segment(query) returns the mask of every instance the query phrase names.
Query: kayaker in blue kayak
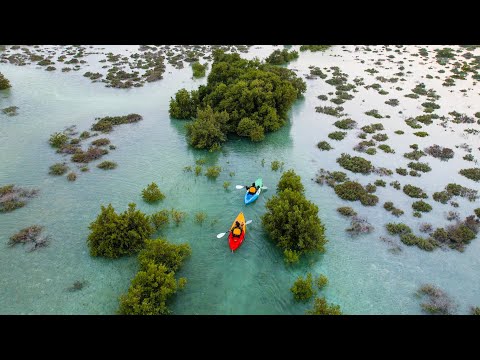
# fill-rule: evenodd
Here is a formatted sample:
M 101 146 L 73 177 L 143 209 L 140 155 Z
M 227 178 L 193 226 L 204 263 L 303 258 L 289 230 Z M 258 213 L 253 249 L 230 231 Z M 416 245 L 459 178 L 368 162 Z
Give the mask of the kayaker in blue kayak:
M 258 191 L 259 187 L 260 186 L 255 186 L 255 182 L 253 182 L 251 186 L 245 186 L 246 190 L 248 190 L 250 194 L 254 194 Z

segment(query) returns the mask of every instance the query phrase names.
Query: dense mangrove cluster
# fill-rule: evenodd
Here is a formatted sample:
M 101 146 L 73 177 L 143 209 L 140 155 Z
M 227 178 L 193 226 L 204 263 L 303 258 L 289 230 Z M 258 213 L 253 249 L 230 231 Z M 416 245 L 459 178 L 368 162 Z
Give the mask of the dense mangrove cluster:
M 262 141 L 266 132 L 276 131 L 287 122 L 287 113 L 293 103 L 306 89 L 305 83 L 291 70 L 266 64 L 259 61 L 242 59 L 238 54 L 227 54 L 218 50 L 214 55 L 214 59 L 207 83 L 190 92 L 184 89 L 179 90 L 170 101 L 170 117 L 177 119 L 196 119 L 187 125 L 187 133 L 189 144 L 196 148 L 214 150 L 219 149 L 231 133 L 240 136 L 248 137 L 253 141 Z

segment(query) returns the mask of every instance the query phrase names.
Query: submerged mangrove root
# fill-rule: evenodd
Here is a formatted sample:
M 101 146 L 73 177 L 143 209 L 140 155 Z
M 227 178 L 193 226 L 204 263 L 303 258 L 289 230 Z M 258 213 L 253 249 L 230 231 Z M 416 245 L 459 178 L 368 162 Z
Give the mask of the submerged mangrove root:
M 354 215 L 351 219 L 351 223 L 350 227 L 345 230 L 349 232 L 354 236 L 361 234 L 366 234 L 371 233 L 374 229 L 373 225 L 370 224 L 366 218 L 364 218 Z
M 34 189 L 28 190 L 12 184 L 0 187 L 0 213 L 5 212 L 10 212 L 18 208 L 20 208 L 26 205 L 29 199 L 37 196 L 39 191 L 38 189 Z
M 30 252 L 42 247 L 46 247 L 49 242 L 49 236 L 40 236 L 43 230 L 43 226 L 36 225 L 32 225 L 19 231 L 18 233 L 11 236 L 8 245 L 10 246 L 14 246 L 17 244 L 31 244 L 30 248 L 26 251 Z
M 88 282 L 84 280 L 80 281 L 81 280 L 77 280 L 71 286 L 66 289 L 69 292 L 74 292 L 82 290 L 84 287 L 88 285 Z
M 422 309 L 426 312 L 431 314 L 452 315 L 456 310 L 456 305 L 453 301 L 444 291 L 437 287 L 433 285 L 429 284 L 425 284 L 420 287 L 417 293 L 418 296 L 428 296 L 428 301 L 421 303 Z

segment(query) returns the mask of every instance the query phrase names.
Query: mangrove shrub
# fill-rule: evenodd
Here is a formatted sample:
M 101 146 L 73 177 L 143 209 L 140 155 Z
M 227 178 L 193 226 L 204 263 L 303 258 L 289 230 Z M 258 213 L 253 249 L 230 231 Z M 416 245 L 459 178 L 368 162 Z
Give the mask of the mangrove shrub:
M 267 211 L 262 217 L 262 223 L 268 235 L 278 246 L 284 250 L 294 250 L 300 253 L 316 250 L 323 252 L 325 251 L 324 246 L 327 241 L 324 234 L 325 230 L 324 226 L 318 216 L 318 207 L 314 204 L 306 199 L 302 191 L 293 190 L 293 188 L 300 189 L 304 186 L 298 187 L 298 181 L 293 170 L 282 175 L 280 189 L 285 188 L 279 191 L 267 201 L 266 205 Z
M 0 90 L 3 90 L 11 87 L 11 85 L 8 79 L 1 73 L 0 74 Z
M 296 192 L 304 193 L 304 187 L 301 181 L 301 177 L 295 173 L 293 169 L 290 169 L 282 174 L 282 176 L 277 185 L 277 192 L 280 192 L 289 189 Z
M 313 309 L 306 311 L 307 316 L 308 315 L 342 315 L 342 313 L 339 305 L 332 304 L 328 304 L 325 298 L 326 297 L 318 298 L 319 297 L 315 298 Z
M 197 103 L 187 90 L 183 88 L 178 91 L 175 95 L 175 99 L 172 98 L 170 101 L 170 106 L 169 110 L 171 118 L 180 119 L 189 119 L 194 117 L 197 111 L 196 107 Z
M 191 146 L 200 149 L 208 149 L 212 151 L 220 148 L 223 142 L 227 141 L 227 137 L 225 133 L 227 128 L 227 123 L 229 119 L 229 115 L 226 111 L 218 112 L 214 111 L 209 105 L 205 110 L 198 110 L 197 119 L 193 122 L 186 125 L 188 141 Z
M 311 298 L 314 294 L 312 285 L 313 283 L 312 274 L 308 273 L 305 279 L 303 277 L 299 276 L 294 283 L 291 289 L 290 289 L 294 296 L 295 300 L 300 301 L 305 301 Z
M 467 178 L 477 182 L 480 181 L 480 168 L 471 168 L 467 169 L 463 169 L 459 171 L 459 173 Z
M 136 209 L 136 205 L 130 202 L 128 210 L 118 215 L 110 203 L 107 207 L 101 206 L 101 211 L 96 220 L 91 223 L 89 227 L 91 231 L 88 237 L 87 242 L 91 256 L 102 256 L 110 258 L 116 258 L 139 251 L 152 233 L 153 229 L 147 215 Z
M 97 165 L 97 167 L 104 170 L 108 170 L 115 169 L 117 167 L 117 163 L 116 163 L 112 161 L 104 161 Z
M 201 64 L 200 62 L 193 62 L 192 65 L 193 76 L 196 78 L 200 78 L 205 76 L 207 66 L 206 62 L 205 64 Z
M 121 296 L 120 303 L 119 313 L 125 315 L 164 315 L 170 313 L 166 303 L 169 298 L 176 293 L 179 284 L 174 276 L 174 272 L 169 271 L 165 265 L 161 264 L 157 264 L 152 261 L 145 265 L 145 270 L 139 271 L 133 280 L 127 294 Z
M 355 173 L 369 174 L 374 168 L 371 162 L 361 157 L 347 155 L 349 154 L 342 153 L 340 158 L 337 159 L 337 163 L 344 168 L 351 171 Z
M 157 231 L 169 223 L 170 219 L 170 211 L 165 209 L 150 215 L 150 221 L 155 231 Z
M 64 133 L 56 132 L 50 136 L 49 142 L 52 147 L 56 148 L 60 148 L 69 140 L 68 136 Z
M 277 49 L 272 52 L 265 60 L 265 62 L 274 65 L 282 65 L 287 63 L 299 57 L 298 52 L 294 50 L 290 52 L 286 49 L 280 50 Z
M 154 240 L 145 240 L 145 248 L 140 251 L 138 258 L 141 270 L 146 271 L 151 262 L 164 265 L 169 271 L 177 271 L 183 262 L 191 253 L 191 249 L 190 245 L 186 243 L 180 244 L 173 244 L 162 238 Z
M 149 203 L 157 202 L 158 201 L 162 200 L 166 197 L 165 196 L 160 190 L 158 186 L 155 182 L 150 183 L 145 189 L 142 190 L 142 196 L 145 201 Z
M 115 116 L 111 117 L 109 116 L 101 118 L 96 118 L 97 122 L 92 125 L 91 130 L 103 132 L 108 132 L 112 131 L 114 126 L 125 124 L 133 123 L 142 120 L 142 116 L 138 114 L 133 113 L 128 115 L 122 116 Z
M 316 284 L 319 289 L 323 289 L 327 284 L 328 286 L 328 279 L 325 275 L 321 274 L 320 275 L 316 280 Z

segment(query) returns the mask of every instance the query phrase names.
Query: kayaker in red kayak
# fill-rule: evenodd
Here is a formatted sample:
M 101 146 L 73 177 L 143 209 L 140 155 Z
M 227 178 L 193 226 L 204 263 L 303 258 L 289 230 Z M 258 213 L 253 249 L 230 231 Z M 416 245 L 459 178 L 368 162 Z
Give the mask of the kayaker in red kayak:
M 235 225 L 231 230 L 232 234 L 233 237 L 237 237 L 237 238 L 241 236 L 243 223 L 241 225 L 239 221 L 237 221 L 236 220 Z

